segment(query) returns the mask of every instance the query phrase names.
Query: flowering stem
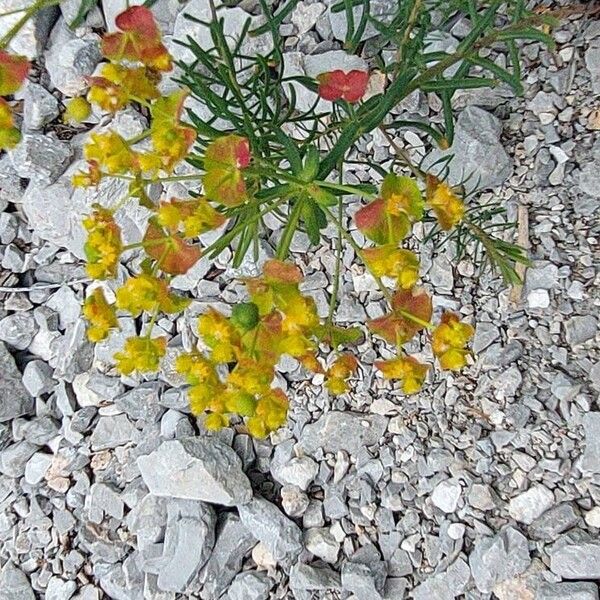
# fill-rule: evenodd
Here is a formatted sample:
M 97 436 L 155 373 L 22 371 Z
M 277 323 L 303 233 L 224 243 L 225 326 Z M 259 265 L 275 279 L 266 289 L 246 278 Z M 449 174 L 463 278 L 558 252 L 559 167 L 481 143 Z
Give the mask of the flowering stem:
M 147 329 L 145 336 L 148 339 L 150 339 L 152 332 L 158 316 L 159 312 L 159 303 L 157 302 L 154 309 L 153 310 Z

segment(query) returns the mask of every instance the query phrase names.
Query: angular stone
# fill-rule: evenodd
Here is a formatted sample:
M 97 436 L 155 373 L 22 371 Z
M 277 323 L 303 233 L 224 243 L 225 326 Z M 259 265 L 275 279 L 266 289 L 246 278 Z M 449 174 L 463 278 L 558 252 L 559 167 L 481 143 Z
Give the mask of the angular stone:
M 547 541 L 554 541 L 559 534 L 575 526 L 578 521 L 580 516 L 572 503 L 562 503 L 549 509 L 531 523 L 528 530 L 531 537 Z
M 29 82 L 24 91 L 23 120 L 23 128 L 28 131 L 41 129 L 56 118 L 59 114 L 58 100 L 41 85 Z
M 538 589 L 535 600 L 599 600 L 598 586 L 594 583 L 576 582 L 578 583 L 543 583 Z
M 511 499 L 508 506 L 509 513 L 514 520 L 527 524 L 530 524 L 552 506 L 554 502 L 554 496 L 551 491 L 542 485 L 534 485 L 526 491 Z
M 269 592 L 274 582 L 265 574 L 260 572 L 246 571 L 237 575 L 229 588 L 227 596 L 227 600 L 267 600 L 269 597 Z
M 95 34 L 86 33 L 84 37 L 78 37 L 61 21 L 54 30 L 52 36 L 52 43 L 46 54 L 46 66 L 53 86 L 65 95 L 71 97 L 82 94 L 87 87 L 86 77 L 92 75 L 97 65 L 102 59 L 99 44 L 99 37 Z
M 56 576 L 50 578 L 45 593 L 44 600 L 69 600 L 75 592 L 77 588 L 77 584 L 73 581 L 66 581 Z
M 318 472 L 318 464 L 311 458 L 306 455 L 301 457 L 294 457 L 287 461 L 281 465 L 271 465 L 271 471 L 274 478 L 279 482 L 283 484 L 289 484 L 294 485 L 305 491 L 313 480 Z
M 567 320 L 564 325 L 565 329 L 565 336 L 569 345 L 574 346 L 581 344 L 595 337 L 598 332 L 598 321 L 593 315 L 586 315 L 584 316 L 574 316 Z
M 191 437 L 163 442 L 158 449 L 148 455 L 138 457 L 137 462 L 143 478 L 151 493 L 155 495 L 200 500 L 207 502 L 229 506 L 233 506 L 249 502 L 252 497 L 252 489 L 248 479 L 242 470 L 241 461 L 235 452 L 227 445 L 215 438 Z
M 284 515 L 274 504 L 261 497 L 256 497 L 249 502 L 238 507 L 241 520 L 246 527 L 269 551 L 274 559 L 284 566 L 289 566 L 294 562 L 302 550 L 302 533 L 298 526 Z
M 585 63 L 586 67 L 590 73 L 591 77 L 592 91 L 596 94 L 600 94 L 600 47 L 591 46 L 593 47 L 588 48 L 585 54 Z
M 34 399 L 29 393 L 22 383 L 22 379 L 21 374 L 17 368 L 14 360 L 12 356 L 8 351 L 4 343 L 0 342 L 0 380 L 2 383 L 0 386 L 0 422 L 4 422 L 29 413 L 33 410 L 34 404 Z
M 531 268 L 526 271 L 526 285 L 528 290 L 541 289 L 549 290 L 554 288 L 557 286 L 559 277 L 558 274 L 558 267 L 555 265 L 550 263 L 542 267 Z
M 371 0 L 369 7 L 369 15 L 384 23 L 389 23 L 397 11 L 397 4 L 396 0 Z M 345 41 L 348 30 L 348 23 L 345 11 L 334 12 L 332 8 L 336 3 L 332 3 L 328 11 L 332 31 L 335 39 Z M 361 37 L 361 41 L 371 38 L 377 35 L 380 31 L 368 20 Z M 364 8 L 364 4 L 360 3 L 353 8 L 353 17 L 355 29 L 360 22 Z
M 40 452 L 36 452 L 28 461 L 25 467 L 24 474 L 26 482 L 32 485 L 37 485 L 43 480 L 46 473 L 50 467 L 53 461 L 53 456 L 51 455 Z
M 462 111 L 457 120 L 453 146 L 445 151 L 435 150 L 428 156 L 424 162 L 423 168 L 427 168 L 442 158 L 455 155 L 449 164 L 449 182 L 454 185 L 463 182 L 468 190 L 494 188 L 503 184 L 511 175 L 513 168 L 513 164 L 500 141 L 502 129 L 502 124 L 495 116 L 480 108 L 472 106 Z
M 25 133 L 17 146 L 9 153 L 15 170 L 21 178 L 29 179 L 38 184 L 52 184 L 64 172 L 72 157 L 72 150 L 68 143 L 60 141 L 55 136 L 36 133 Z
M 600 412 L 590 412 L 583 415 L 583 424 L 585 435 L 585 447 L 581 462 L 581 468 L 585 471 L 593 473 L 600 473 Z
M 432 493 L 431 500 L 434 505 L 446 513 L 452 513 L 456 511 L 461 495 L 462 489 L 458 481 L 446 480 L 437 484 Z
M 29 361 L 25 367 L 23 374 L 23 384 L 31 395 L 35 397 L 51 392 L 55 386 L 55 382 L 52 378 L 53 370 L 46 362 L 39 360 Z
M 564 579 L 580 579 L 584 580 L 593 579 L 600 579 L 600 542 L 596 539 L 585 541 L 575 541 L 567 538 L 563 540 L 560 540 L 550 552 L 550 567 L 553 573 L 558 575 Z
M 290 21 L 296 26 L 296 34 L 300 36 L 304 34 L 314 27 L 319 17 L 325 11 L 325 6 L 320 3 L 316 3 L 312 4 L 301 0 L 296 6 L 292 12 Z
M 34 453 L 38 450 L 37 446 L 27 441 L 20 441 L 4 449 L 0 453 L 0 472 L 10 477 L 15 478 L 21 477 L 24 473 L 26 464 Z
M 86 498 L 85 507 L 88 512 L 89 520 L 94 523 L 101 523 L 105 517 L 112 517 L 119 520 L 123 519 L 124 503 L 119 494 L 113 488 L 106 484 L 102 483 L 95 483 L 90 486 L 90 491 Z
M 337 590 L 341 590 L 341 578 L 339 573 L 329 568 L 316 567 L 301 563 L 297 563 L 290 569 L 289 582 L 291 589 L 297 591 L 316 591 Z
M 582 192 L 592 198 L 600 198 L 600 173 L 598 167 L 598 161 L 586 165 L 579 171 L 578 184 Z M 597 203 L 591 201 L 591 207 L 596 207 Z M 588 214 L 588 210 L 582 211 L 583 214 Z
M 332 411 L 321 416 L 316 422 L 306 425 L 301 433 L 298 445 L 306 452 L 310 454 L 321 448 L 326 452 L 336 453 L 340 450 L 344 450 L 351 454 L 357 453 L 362 447 L 376 444 L 386 431 L 388 419 L 380 415 Z
M 200 502 L 188 500 L 171 500 L 167 506 L 168 517 L 164 540 L 163 564 L 158 574 L 157 586 L 162 590 L 172 592 L 183 592 L 194 579 L 202 566 L 206 563 L 214 546 L 216 517 L 215 511 L 210 505 Z
M 457 597 L 463 594 L 470 580 L 471 573 L 467 564 L 463 559 L 460 558 L 451 564 L 445 572 L 431 576 L 413 590 L 414 600 L 453 600 Z
M 225 513 L 218 533 L 216 542 L 208 561 L 201 571 L 199 579 L 203 585 L 200 596 L 205 600 L 212 600 L 221 596 L 240 569 L 244 558 L 256 544 L 257 540 L 241 521 L 238 515 L 231 513 Z
M 214 46 L 209 28 L 198 21 L 211 21 L 210 5 L 203 0 L 190 0 L 176 18 L 173 31 L 173 39 L 186 43 L 190 36 L 201 48 L 208 50 Z M 236 42 L 246 22 L 250 20 L 250 29 L 258 27 L 264 23 L 264 17 L 253 17 L 239 7 L 231 7 L 224 11 L 219 11 L 219 18 L 223 19 L 223 25 L 224 35 L 232 47 Z M 273 48 L 273 41 L 270 32 L 259 36 L 247 36 L 241 44 L 240 53 L 249 56 L 269 54 Z M 183 45 L 174 43 L 169 46 L 170 53 L 178 60 L 188 61 L 193 60 L 194 56 L 190 50 Z M 192 19 L 186 17 L 191 15 Z
M 340 545 L 326 526 L 321 528 L 310 528 L 304 532 L 304 540 L 307 550 L 317 557 L 328 563 L 335 563 L 339 553 Z
M 3 600 L 35 600 L 35 595 L 26 575 L 9 560 L 5 564 L 0 573 L 0 590 Z
M 114 199 L 123 197 L 127 192 L 127 181 L 106 177 L 98 186 L 91 188 L 72 188 L 71 179 L 74 174 L 86 169 L 86 163 L 83 159 L 74 162 L 58 180 L 50 185 L 43 183 L 30 183 L 23 198 L 23 209 L 27 217 L 30 228 L 43 239 L 47 240 L 58 246 L 64 247 L 77 257 L 84 259 L 85 255 L 83 248 L 86 236 L 82 223 L 81 215 L 90 214 L 94 202 L 104 206 L 114 205 Z M 143 236 L 149 211 L 134 202 L 129 202 L 116 215 L 117 222 L 122 228 L 124 244 L 139 242 Z M 103 125 L 94 128 L 90 133 L 98 133 L 113 129 L 127 139 L 141 133 L 146 123 L 145 119 L 135 111 L 125 110 L 118 113 L 110 122 L 108 126 Z
M 49 33 L 58 15 L 58 8 L 54 5 L 34 12 L 34 15 L 23 24 L 8 45 L 8 50 L 16 54 L 24 55 L 31 60 L 38 57 L 47 41 Z M 0 0 L 0 37 L 4 36 L 19 22 L 23 15 L 22 9 L 31 7 L 31 0 Z
M 19 350 L 24 350 L 30 345 L 39 328 L 31 312 L 14 313 L 5 317 L 0 320 L 0 340 Z
M 490 593 L 496 584 L 515 577 L 525 571 L 531 562 L 527 540 L 516 528 L 508 527 L 493 537 L 486 537 L 477 541 L 469 557 L 469 563 L 474 581 L 476 586 L 481 592 Z
M 286 514 L 293 517 L 299 517 L 303 515 L 309 504 L 309 500 L 307 494 L 295 485 L 286 484 L 281 489 L 280 493 L 282 506 Z
M 93 451 L 101 450 L 113 448 L 136 441 L 139 436 L 139 432 L 124 414 L 112 416 L 101 416 L 91 436 L 91 445 Z
M 384 562 L 377 562 L 370 564 L 364 564 L 347 561 L 342 564 L 341 573 L 341 580 L 343 590 L 350 592 L 355 596 L 357 600 L 384 600 L 383 594 L 385 585 L 386 573 Z

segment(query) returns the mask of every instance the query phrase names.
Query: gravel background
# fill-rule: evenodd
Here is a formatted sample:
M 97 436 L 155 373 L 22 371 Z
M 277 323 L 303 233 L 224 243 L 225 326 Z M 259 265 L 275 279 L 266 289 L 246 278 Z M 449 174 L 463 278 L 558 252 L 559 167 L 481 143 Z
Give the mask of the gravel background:
M 323 389 L 320 375 L 309 381 L 294 360 L 282 361 L 279 383 L 292 397 L 289 426 L 262 443 L 229 429 L 208 437 L 189 414 L 180 380 L 166 362 L 157 379 L 117 378 L 110 356 L 135 326 L 126 316 L 115 340 L 93 347 L 86 341 L 80 306 L 86 290 L 80 217 L 95 201 L 109 202 L 124 191 L 120 183 L 108 182 L 96 190 L 71 190 L 69 176 L 80 168 L 84 133 L 61 124 L 62 102 L 85 91 L 84 76 L 93 73 L 100 61 L 97 28 L 112 27 L 123 2 L 104 0 L 75 33 L 64 26 L 77 12 L 78 0 L 39 15 L 13 42 L 14 49 L 36 60 L 36 69 L 21 95 L 24 137 L 19 147 L 0 157 L 0 594 L 1 600 L 173 599 L 179 597 L 239 600 L 350 598 L 358 600 L 404 599 L 597 600 L 600 575 L 600 367 L 598 346 L 600 155 L 600 20 L 581 15 L 566 17 L 555 33 L 555 54 L 534 43 L 524 45 L 525 98 L 515 98 L 503 87 L 456 94 L 458 119 L 451 179 L 474 172 L 483 191 L 475 201 L 501 200 L 518 224 L 518 240 L 529 248 L 533 262 L 522 289 L 507 289 L 496 276 L 479 272 L 469 260 L 453 261 L 452 248 L 422 248 L 424 281 L 434 294 L 436 311 L 452 308 L 476 325 L 475 363 L 460 374 L 433 373 L 423 392 L 407 398 L 373 372 L 371 362 L 390 351 L 371 338 L 357 349 L 364 365 L 350 395 L 331 399 Z M 342 53 L 343 13 L 331 13 L 326 3 L 302 1 L 282 26 L 290 72 L 312 75 L 333 68 L 361 68 L 365 61 Z M 243 288 L 233 277 L 257 272 L 250 256 L 240 269 L 230 269 L 228 250 L 215 263 L 203 259 L 174 285 L 197 299 L 179 320 L 160 319 L 158 326 L 171 338 L 169 357 L 192 344 L 195 319 L 209 304 L 225 310 L 242 297 Z M 384 302 L 350 248 L 345 249 L 338 322 L 353 323 L 382 314 Z M 311 250 L 304 234 L 296 237 L 291 250 L 307 276 L 303 286 L 326 315 L 335 261 L 330 230 L 331 245 Z M 154 7 L 174 54 L 186 56 L 171 38 L 189 32 L 202 42 L 206 34 L 183 18 L 178 1 L 159 0 Z M 441 122 L 441 106 L 434 96 L 414 94 L 396 108 L 397 113 Z M 357 154 L 389 165 L 390 148 L 376 133 L 360 142 Z M 118 215 L 128 240 L 144 229 L 145 210 L 130 206 Z M 467 31 L 459 14 L 452 28 L 430 40 L 439 49 L 452 49 Z M 129 137 L 140 132 L 145 118 L 129 109 L 110 124 Z M 255 6 L 248 0 L 225 11 L 226 29 L 235 33 Z M 430 149 L 417 132 L 407 131 L 396 139 L 417 159 Z M 279 234 L 276 221 L 261 245 L 259 263 L 269 257 Z M 378 179 L 368 167 L 353 167 L 344 175 L 350 183 Z M 206 14 L 205 0 L 191 0 L 185 9 L 199 16 Z M 22 6 L 22 0 L 0 0 L 0 13 Z M 412 348 L 430 359 L 431 349 L 424 338 Z M 373 10 L 386 13 L 392 0 L 372 0 Z M 268 50 L 268 40 L 257 38 L 247 52 Z M 347 199 L 348 217 L 359 207 L 357 199 Z M 0 35 L 11 27 L 11 17 L 2 17 Z M 300 90 L 300 102 L 311 103 L 311 92 Z M 94 117 L 88 128 L 107 126 Z M 133 269 L 139 261 L 134 255 L 126 266 Z

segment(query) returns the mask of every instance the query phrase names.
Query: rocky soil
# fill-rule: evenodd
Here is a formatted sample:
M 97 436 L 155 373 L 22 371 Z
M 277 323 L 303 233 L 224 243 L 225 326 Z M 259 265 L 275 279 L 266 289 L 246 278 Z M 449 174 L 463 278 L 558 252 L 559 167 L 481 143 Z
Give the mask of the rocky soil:
M 452 308 L 476 325 L 474 364 L 460 374 L 433 373 L 423 392 L 408 398 L 374 373 L 369 364 L 389 351 L 369 337 L 358 349 L 364 365 L 350 395 L 331 399 L 323 389 L 320 375 L 308 380 L 294 359 L 281 362 L 279 383 L 292 397 L 289 425 L 265 442 L 230 429 L 208 436 L 189 413 L 182 384 L 167 362 L 156 378 L 118 377 L 112 368 L 112 353 L 134 327 L 133 319 L 122 318 L 119 339 L 93 347 L 87 341 L 80 309 L 87 282 L 82 262 L 81 214 L 95 202 L 107 202 L 123 191 L 117 182 L 95 190 L 72 190 L 69 176 L 81 167 L 81 149 L 87 129 L 107 126 L 105 117 L 76 130 L 60 122 L 64 100 L 81 93 L 100 60 L 98 30 L 110 28 L 124 1 L 104 0 L 74 33 L 64 25 L 76 15 L 79 0 L 67 0 L 30 23 L 13 42 L 13 48 L 35 60 L 36 70 L 21 95 L 23 142 L 0 159 L 0 599 L 12 600 L 126 600 L 191 598 L 241 600 L 294 599 L 415 600 L 597 600 L 600 575 L 600 355 L 598 346 L 600 158 L 600 21 L 580 14 L 566 17 L 555 33 L 555 53 L 531 42 L 524 46 L 525 98 L 515 98 L 503 87 L 459 93 L 456 98 L 458 119 L 451 178 L 471 174 L 482 193 L 472 201 L 500 200 L 518 223 L 518 241 L 529 248 L 532 261 L 522 288 L 507 289 L 497 276 L 478 270 L 468 258 L 456 264 L 450 247 L 422 249 L 424 280 L 435 295 L 435 309 Z M 343 13 L 332 13 L 327 2 L 301 1 L 282 26 L 290 72 L 307 74 L 368 64 L 341 51 L 345 28 Z M 251 257 L 237 270 L 230 268 L 228 250 L 216 262 L 200 261 L 189 273 L 176 279 L 175 287 L 190 292 L 196 300 L 181 318 L 157 323 L 170 339 L 170 352 L 192 345 L 195 318 L 211 304 L 225 310 L 242 297 L 243 287 L 234 277 L 257 272 Z M 383 313 L 382 298 L 349 247 L 345 252 L 339 323 L 356 323 Z M 306 276 L 303 286 L 326 315 L 335 262 L 331 247 L 309 250 L 308 238 L 299 234 L 291 247 Z M 205 14 L 205 0 L 159 0 L 154 7 L 173 52 L 185 52 L 172 41 L 181 34 L 204 35 L 182 13 Z M 435 97 L 417 93 L 397 107 L 396 113 L 441 121 L 441 106 Z M 367 136 L 356 151 L 386 166 L 393 152 L 381 135 Z M 128 240 L 143 230 L 144 210 L 128 207 L 119 216 Z M 223 13 L 230 31 L 236 31 L 258 3 L 246 0 Z M 145 117 L 129 109 L 112 124 L 131 137 L 142 129 Z M 396 139 L 418 160 L 429 148 L 417 131 L 405 131 Z M 452 49 L 466 32 L 459 15 L 453 27 L 431 42 Z M 353 165 L 345 175 L 349 183 L 378 180 L 376 172 Z M 260 249 L 259 263 L 272 254 L 278 224 L 274 222 Z M 22 0 L 0 0 L 0 14 L 23 5 Z M 386 12 L 394 0 L 371 0 L 374 11 Z M 11 26 L 11 17 L 1 17 L 0 34 Z M 300 90 L 300 102 L 312 103 L 311 92 Z M 431 357 L 426 339 L 414 347 Z M 348 198 L 348 216 L 357 209 L 357 199 Z M 247 50 L 260 53 L 262 41 Z

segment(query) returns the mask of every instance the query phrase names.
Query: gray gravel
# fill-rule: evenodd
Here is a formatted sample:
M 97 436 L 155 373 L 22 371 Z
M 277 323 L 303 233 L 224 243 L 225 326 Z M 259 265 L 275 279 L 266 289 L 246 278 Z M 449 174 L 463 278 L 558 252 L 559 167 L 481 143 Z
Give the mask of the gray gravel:
M 459 373 L 432 373 L 422 393 L 409 397 L 372 371 L 373 360 L 391 355 L 385 344 L 367 337 L 356 348 L 363 364 L 349 394 L 335 399 L 327 394 L 318 375 L 309 382 L 296 360 L 282 359 L 277 382 L 292 398 L 289 424 L 263 442 L 233 428 L 209 435 L 191 415 L 180 382 L 166 365 L 156 377 L 117 377 L 111 356 L 136 324 L 124 317 L 116 340 L 93 346 L 87 342 L 80 307 L 88 286 L 82 265 L 84 233 L 79 218 L 95 202 L 106 203 L 125 192 L 125 182 L 106 182 L 96 190 L 72 190 L 68 180 L 81 166 L 82 135 L 68 139 L 59 116 L 65 102 L 83 89 L 85 77 L 99 69 L 98 28 L 114 29 L 114 18 L 126 2 L 103 0 L 74 33 L 63 22 L 76 16 L 79 0 L 69 0 L 42 13 L 13 40 L 11 48 L 37 60 L 35 75 L 22 92 L 24 141 L 0 160 L 0 287 L 16 289 L 0 295 L 0 597 L 7 600 L 124 600 L 198 598 L 205 600 L 305 600 L 351 598 L 358 600 L 598 600 L 600 553 L 600 361 L 598 323 L 600 168 L 600 114 L 595 96 L 600 90 L 600 23 L 577 15 L 565 19 L 555 32 L 557 47 L 553 54 L 535 42 L 524 44 L 525 98 L 514 98 L 506 87 L 468 90 L 455 95 L 458 116 L 454 146 L 445 153 L 432 150 L 421 131 L 400 131 L 393 137 L 416 161 L 456 153 L 449 176 L 479 190 L 469 202 L 501 201 L 520 229 L 531 258 L 522 289 L 508 289 L 494 273 L 479 273 L 468 256 L 457 264 L 451 247 L 421 248 L 423 280 L 434 296 L 434 310 L 454 309 L 476 326 L 474 364 Z M 364 56 L 350 56 L 343 48 L 347 18 L 327 1 L 301 0 L 282 24 L 288 75 L 315 75 L 330 69 L 366 68 L 376 29 L 366 27 Z M 169 352 L 193 346 L 195 318 L 211 304 L 225 311 L 244 297 L 238 277 L 255 274 L 281 237 L 281 223 L 268 217 L 257 266 L 250 257 L 233 270 L 229 248 L 214 263 L 205 258 L 172 285 L 194 296 L 194 304 L 178 319 L 162 318 L 156 325 L 170 340 Z M 385 304 L 350 247 L 344 253 L 337 321 L 350 324 L 381 315 Z M 335 267 L 335 231 L 327 229 L 323 247 L 311 248 L 306 235 L 295 238 L 290 248 L 307 277 L 302 286 L 326 315 Z M 207 2 L 160 0 L 153 6 L 170 50 L 184 57 L 172 34 L 191 33 L 202 46 L 210 43 L 206 30 L 183 14 L 207 18 Z M 440 102 L 433 96 L 416 92 L 394 109 L 393 117 L 443 122 Z M 130 109 L 113 119 L 90 117 L 91 131 L 114 127 L 127 138 L 139 134 L 146 118 Z M 355 156 L 389 166 L 394 151 L 376 131 L 358 144 Z M 130 205 L 117 214 L 127 243 L 139 239 L 149 213 Z M 223 12 L 227 31 L 237 33 L 248 16 L 258 25 L 254 1 L 246 0 Z M 430 40 L 434 49 L 456 48 L 469 29 L 459 17 L 451 28 Z M 369 165 L 352 165 L 343 174 L 350 184 L 380 181 Z M 266 52 L 270 37 L 261 35 L 245 44 L 245 53 Z M 316 94 L 293 82 L 300 108 L 313 105 Z M 358 201 L 349 198 L 346 209 L 351 235 L 361 245 L 366 241 L 350 222 Z M 395 0 L 370 0 L 374 11 L 384 18 Z M 0 14 L 19 7 L 21 0 L 0 0 Z M 431 348 L 425 339 L 413 348 L 430 360 Z M 0 36 L 14 23 L 14 17 L 0 17 Z M 492 50 L 488 57 L 503 65 L 507 58 Z M 119 274 L 138 266 L 134 257 Z M 186 191 L 169 185 L 168 194 Z M 544 3 L 568 6 L 567 0 Z

